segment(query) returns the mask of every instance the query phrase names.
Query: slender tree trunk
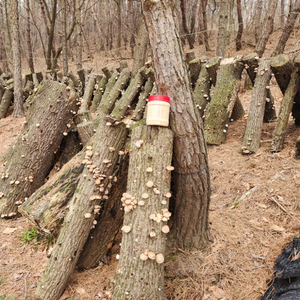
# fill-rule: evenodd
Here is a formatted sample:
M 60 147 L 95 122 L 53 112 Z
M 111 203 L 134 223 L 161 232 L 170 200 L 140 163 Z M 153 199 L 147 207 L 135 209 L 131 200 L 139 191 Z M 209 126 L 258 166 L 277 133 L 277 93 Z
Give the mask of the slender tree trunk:
M 10 16 L 9 10 L 9 6 L 8 1 L 10 0 L 4 0 L 5 13 L 6 21 L 7 32 L 9 41 L 10 48 L 12 48 L 12 41 L 11 30 L 11 26 L 9 21 L 10 19 L 9 14 Z
M 236 39 L 236 51 L 238 51 L 242 49 L 242 40 L 241 42 L 243 31 L 243 20 L 241 6 L 241 0 L 237 0 L 236 4 L 237 6 L 238 25 L 238 31 Z
M 31 73 L 32 73 L 36 72 L 34 71 L 33 54 L 31 40 L 31 30 L 30 13 L 30 4 L 29 0 L 26 0 L 26 10 L 27 24 L 26 22 L 27 28 L 27 33 L 26 37 L 27 41 L 28 61 L 29 66 Z
M 208 210 L 210 198 L 210 179 L 207 158 L 206 146 L 203 135 L 203 125 L 200 116 L 195 110 L 191 92 L 187 69 L 182 50 L 176 23 L 177 17 L 173 15 L 173 3 L 166 0 L 162 0 L 155 3 L 149 0 L 144 0 L 142 4 L 146 25 L 149 35 L 152 52 L 157 87 L 160 94 L 169 96 L 172 102 L 171 109 L 170 124 L 175 136 L 174 141 L 174 164 L 175 168 L 174 181 L 174 197 L 176 200 L 174 204 L 174 214 L 172 231 L 169 243 L 181 248 L 189 249 L 198 248 L 203 246 L 209 241 L 208 222 Z
M 122 32 L 122 1 L 120 0 L 118 0 L 116 1 L 117 5 L 117 14 L 118 18 L 117 25 L 118 29 L 117 30 L 117 54 L 120 55 L 121 48 Z
M 68 75 L 68 57 L 67 38 L 67 15 L 66 4 L 66 0 L 62 0 L 62 8 L 63 20 L 62 24 L 63 28 L 62 49 L 63 55 L 63 75 L 66 76 Z
M 217 56 L 226 57 L 227 51 L 229 47 L 230 43 L 230 33 L 232 29 L 233 28 L 230 28 L 232 16 L 233 0 L 220 0 L 219 20 L 218 31 L 218 43 L 216 53 Z
M 269 0 L 268 5 L 268 9 L 267 13 L 263 22 L 263 25 L 261 30 L 261 34 L 255 49 L 255 51 L 261 58 L 265 50 L 267 42 L 269 38 L 274 21 L 274 18 L 278 2 L 278 0 Z
M 286 24 L 284 28 L 281 36 L 278 42 L 275 50 L 272 55 L 273 56 L 283 53 L 287 41 L 290 35 L 293 30 L 300 11 L 300 0 L 296 0 L 294 6 L 293 4 L 292 11 L 289 13 Z M 281 4 L 283 2 L 282 0 Z
M 56 21 L 57 7 L 57 0 L 53 0 L 52 7 L 50 25 L 49 35 L 48 39 L 47 52 L 46 62 L 47 60 L 47 69 L 50 70 L 52 69 L 52 61 L 51 56 L 52 58 L 52 53 L 54 37 Z
M 9 66 L 7 55 L 6 49 L 4 44 L 3 31 L 1 31 L 0 34 L 0 48 L 1 58 L 3 65 L 3 71 L 6 72 L 10 73 L 11 72 Z
M 139 28 L 138 35 L 137 37 L 133 55 L 133 62 L 132 75 L 135 76 L 138 72 L 139 69 L 143 67 L 147 59 L 148 50 L 149 42 L 149 38 L 148 33 L 145 26 L 144 20 L 145 19 L 141 18 Z
M 281 0 L 280 5 L 280 24 L 281 22 L 280 27 L 283 28 L 284 28 L 285 18 L 284 8 L 285 4 L 285 0 Z
M 258 42 L 261 30 L 261 18 L 262 12 L 263 0 L 257 0 L 256 7 L 256 11 L 254 16 L 255 34 L 255 40 L 256 44 Z
M 206 51 L 211 51 L 211 50 L 209 46 L 208 30 L 207 21 L 207 0 L 201 0 L 200 6 L 201 4 L 202 8 L 202 14 L 203 30 L 204 42 Z
M 76 31 L 76 63 L 77 71 L 81 69 L 82 69 L 82 33 L 81 14 L 81 1 L 79 0 L 75 0 L 76 7 L 75 8 L 75 13 L 76 25 L 75 24 Z
M 13 117 L 17 118 L 24 116 L 23 101 L 22 81 L 21 54 L 20 36 L 19 27 L 18 0 L 11 0 L 10 5 L 11 15 L 10 13 L 11 18 L 12 32 L 12 39 L 13 46 L 12 48 L 13 52 L 13 56 L 14 88 L 14 106 Z
M 187 0 L 180 0 L 181 15 L 182 17 L 182 23 L 184 34 L 186 37 L 188 41 L 190 49 L 193 49 L 194 47 L 194 43 L 193 38 L 190 34 L 187 23 L 187 18 L 186 13 L 187 15 L 186 8 Z

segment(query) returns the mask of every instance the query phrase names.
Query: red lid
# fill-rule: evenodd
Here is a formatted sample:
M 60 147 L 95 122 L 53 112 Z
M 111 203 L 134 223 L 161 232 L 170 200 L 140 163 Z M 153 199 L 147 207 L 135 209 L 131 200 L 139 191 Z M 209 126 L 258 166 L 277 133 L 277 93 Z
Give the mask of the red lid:
M 162 101 L 170 103 L 170 98 L 168 96 L 160 95 L 150 95 L 148 99 L 148 102 L 153 101 Z

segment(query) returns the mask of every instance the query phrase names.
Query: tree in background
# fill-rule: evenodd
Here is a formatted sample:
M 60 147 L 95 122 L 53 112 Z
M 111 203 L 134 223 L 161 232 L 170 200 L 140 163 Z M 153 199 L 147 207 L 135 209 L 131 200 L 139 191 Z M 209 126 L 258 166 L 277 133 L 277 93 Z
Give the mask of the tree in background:
M 13 63 L 13 67 L 14 89 L 14 106 L 13 117 L 17 118 L 20 117 L 24 117 L 23 100 L 22 83 L 21 52 L 20 38 L 19 25 L 19 17 L 18 4 L 18 0 L 10 0 L 10 14 L 11 18 L 12 36 L 12 43 Z

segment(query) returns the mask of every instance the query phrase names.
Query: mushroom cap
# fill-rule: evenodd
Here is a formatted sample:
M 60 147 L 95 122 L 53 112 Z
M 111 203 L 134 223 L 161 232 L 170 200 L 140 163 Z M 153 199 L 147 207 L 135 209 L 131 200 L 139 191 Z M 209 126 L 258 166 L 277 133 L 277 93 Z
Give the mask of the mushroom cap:
M 148 167 L 146 170 L 146 172 L 150 173 L 154 170 L 150 167 Z
M 148 199 L 149 198 L 149 194 L 147 193 L 143 193 L 142 196 L 143 199 Z
M 127 225 L 125 225 L 120 229 L 125 233 L 129 233 L 131 230 L 131 226 Z
M 154 260 L 156 259 L 156 256 L 154 252 L 150 251 L 149 250 L 148 255 L 149 259 Z
M 161 229 L 162 232 L 166 234 L 167 233 L 171 230 L 170 229 L 168 225 L 163 225 Z
M 148 258 L 149 257 L 145 254 L 143 252 L 140 256 L 140 258 L 142 261 L 146 261 Z
M 168 166 L 165 168 L 169 171 L 173 171 L 174 169 L 174 167 L 172 166 Z
M 90 218 L 91 217 L 91 213 L 85 213 L 84 217 L 86 218 Z
M 146 186 L 150 188 L 153 187 L 154 183 L 152 181 L 148 181 L 146 184 Z
M 159 265 L 160 264 L 164 262 L 164 258 L 163 254 L 160 253 L 156 255 L 156 261 Z
M 138 202 L 138 205 L 143 206 L 145 205 L 145 201 L 141 200 Z

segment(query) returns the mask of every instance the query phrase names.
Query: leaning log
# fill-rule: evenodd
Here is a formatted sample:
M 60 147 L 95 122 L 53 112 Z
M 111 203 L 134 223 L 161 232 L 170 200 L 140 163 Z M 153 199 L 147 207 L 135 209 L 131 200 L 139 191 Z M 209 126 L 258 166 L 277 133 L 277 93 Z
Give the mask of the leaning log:
M 99 83 L 98 82 L 97 88 L 94 94 L 93 100 L 90 109 L 91 113 L 93 113 L 97 111 L 97 107 L 98 107 L 100 103 L 106 87 L 107 83 L 107 77 L 105 76 L 103 76 Z
M 79 137 L 83 146 L 87 144 L 90 139 L 94 134 L 96 130 L 96 127 L 93 121 L 90 111 L 87 111 L 80 113 L 75 116 L 74 121 L 77 127 Z
M 120 75 L 111 89 L 109 91 L 110 82 L 114 79 L 114 75 L 111 77 L 107 85 L 107 87 L 97 110 L 98 110 L 99 113 L 100 111 L 105 114 L 109 114 L 113 108 L 115 104 L 123 89 L 126 88 L 127 84 L 130 79 L 130 69 L 126 68 L 121 71 Z
M 117 126 L 107 126 L 103 117 L 98 127 L 94 144 L 87 146 L 85 154 L 85 167 L 79 181 L 78 185 L 70 203 L 68 213 L 65 218 L 61 231 L 45 270 L 41 277 L 35 293 L 36 299 L 49 300 L 56 300 L 60 298 L 67 284 L 68 279 L 75 269 L 78 260 L 89 234 L 90 230 L 95 223 L 95 219 L 110 194 L 110 190 L 114 180 L 114 170 L 119 158 L 119 152 L 124 146 L 125 139 L 127 134 L 125 126 L 122 122 Z
M 126 112 L 132 103 L 144 83 L 144 78 L 141 74 L 140 72 L 136 74 L 136 75 L 131 81 L 125 92 L 123 94 L 119 101 L 117 102 L 112 112 L 111 113 L 111 117 L 115 120 L 119 121 L 123 118 L 124 118 Z
M 215 86 L 216 86 L 217 78 L 217 72 L 219 68 L 221 62 L 221 58 L 219 57 L 215 57 L 211 59 L 205 64 L 208 74 L 209 74 L 211 83 Z
M 143 89 L 139 96 L 138 102 L 134 111 L 132 118 L 132 120 L 137 121 L 141 120 L 143 117 L 147 102 L 147 100 L 152 90 L 153 86 L 153 82 L 151 78 L 149 77 L 145 84 Z
M 0 119 L 5 118 L 7 114 L 9 107 L 13 99 L 13 92 L 10 87 L 6 87 L 3 95 L 2 98 L 0 105 Z
M 199 109 L 201 117 L 203 116 L 207 105 L 210 100 L 210 91 L 211 83 L 209 74 L 207 70 L 207 68 L 204 61 L 203 60 L 199 74 L 198 78 L 196 82 L 195 87 L 193 94 L 193 98 L 196 106 Z
M 91 102 L 95 85 L 95 76 L 94 74 L 90 74 L 85 88 L 83 98 L 82 96 L 82 101 L 81 105 L 79 109 L 79 113 L 82 113 L 88 110 L 89 106 Z
M 259 61 L 259 57 L 257 53 L 252 53 L 242 57 L 242 59 L 245 65 L 245 68 L 251 81 L 253 86 L 255 85 L 255 80 L 258 69 Z M 267 92 L 265 109 L 263 122 L 269 122 L 276 119 L 275 103 L 274 98 L 271 93 L 270 89 L 268 89 Z
M 30 196 L 34 191 L 42 185 L 53 164 L 55 153 L 58 149 L 69 122 L 73 115 L 77 109 L 76 103 L 77 99 L 75 91 L 68 88 L 63 84 L 52 81 L 44 81 L 40 85 L 34 97 L 34 101 L 31 108 L 25 125 L 17 140 L 8 151 L 5 157 L 5 166 L 2 172 L 2 177 L 0 189 L 1 198 L 0 207 L 0 212 L 2 217 L 6 217 L 15 216 L 18 205 L 24 202 L 25 198 Z
M 271 149 L 272 152 L 280 152 L 283 148 L 283 144 L 285 139 L 288 122 L 292 109 L 294 102 L 295 97 L 299 89 L 300 77 L 299 71 L 300 65 L 299 56 L 295 60 L 295 66 L 293 71 L 288 85 L 285 91 L 284 96 L 281 102 L 280 109 L 277 122 L 273 134 Z
M 188 62 L 189 66 L 189 73 L 192 86 L 194 86 L 195 85 L 197 80 L 199 76 L 200 71 L 203 60 L 203 58 L 196 58 L 198 59 L 194 59 Z
M 242 146 L 242 150 L 243 154 L 250 154 L 255 152 L 259 149 L 261 133 L 263 121 L 267 92 L 269 88 L 269 84 L 272 72 L 270 66 L 270 61 L 262 58 L 259 61 L 259 65 L 252 96 L 248 117 L 247 123 L 243 140 Z
M 231 114 L 235 103 L 237 99 L 237 95 L 240 83 L 241 75 L 244 66 L 239 59 L 230 58 L 222 60 L 217 76 L 217 80 L 215 90 L 210 104 L 205 113 L 204 126 L 204 133 L 206 141 L 209 144 L 219 145 L 226 140 L 226 135 Z
M 166 242 L 166 235 L 169 231 L 167 223 L 171 214 L 168 210 L 169 202 L 171 177 L 169 168 L 172 160 L 172 155 L 173 133 L 167 128 L 144 126 L 140 126 L 132 131 L 131 147 L 132 151 L 130 157 L 127 192 L 123 194 L 122 200 L 125 212 L 122 230 L 123 232 L 119 264 L 117 268 L 116 280 L 112 298 L 114 300 L 124 299 L 124 291 L 126 291 L 125 299 L 166 299 L 164 293 L 164 262 Z

